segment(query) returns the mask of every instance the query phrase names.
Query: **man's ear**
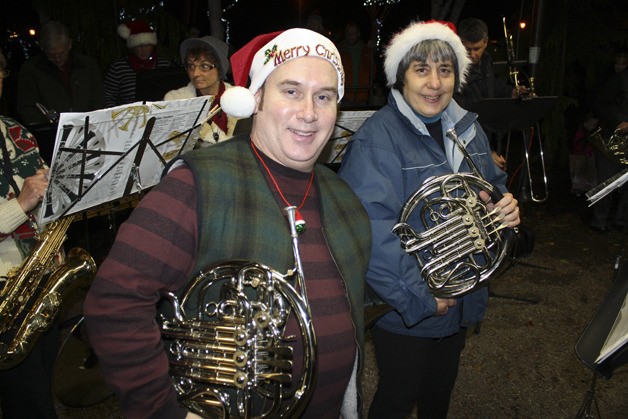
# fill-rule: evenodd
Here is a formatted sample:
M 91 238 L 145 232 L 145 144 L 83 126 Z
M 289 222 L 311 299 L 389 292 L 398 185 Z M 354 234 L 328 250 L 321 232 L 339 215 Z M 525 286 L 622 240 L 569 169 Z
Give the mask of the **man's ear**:
M 264 91 L 265 89 L 263 84 L 262 87 L 255 93 L 254 98 L 255 96 L 255 108 L 253 114 L 257 114 L 258 112 L 263 110 Z

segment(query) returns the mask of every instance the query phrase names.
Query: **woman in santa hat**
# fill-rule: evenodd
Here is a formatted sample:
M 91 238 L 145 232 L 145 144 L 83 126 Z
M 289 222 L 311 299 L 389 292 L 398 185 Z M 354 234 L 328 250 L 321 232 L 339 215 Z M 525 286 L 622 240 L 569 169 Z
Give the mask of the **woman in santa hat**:
M 105 107 L 111 107 L 136 101 L 136 79 L 137 73 L 149 71 L 158 68 L 171 67 L 170 60 L 158 58 L 155 49 L 157 42 L 157 35 L 147 22 L 142 20 L 135 20 L 118 25 L 118 34 L 125 40 L 129 52 L 125 58 L 114 60 L 110 65 L 106 73 L 104 81 L 105 93 Z
M 461 297 L 435 298 L 422 277 L 416 258 L 405 252 L 393 231 L 405 202 L 430 177 L 462 172 L 469 172 L 471 168 L 463 153 L 445 133 L 453 128 L 483 177 L 503 193 L 503 198 L 494 204 L 502 222 L 513 228 L 520 223 L 517 201 L 505 188 L 506 174 L 493 163 L 487 137 L 474 115 L 461 108 L 452 98 L 454 91 L 464 83 L 470 59 L 452 24 L 432 21 L 413 23 L 395 36 L 386 50 L 384 69 L 390 91 L 388 104 L 368 119 L 354 135 L 342 160 L 340 175 L 354 190 L 369 214 L 372 230 L 373 246 L 366 281 L 375 293 L 393 309 L 374 324 L 372 333 L 379 373 L 379 384 L 369 412 L 369 418 L 406 418 L 417 405 L 420 418 L 446 418 L 451 394 L 457 375 L 460 355 L 465 343 L 466 327 L 481 320 L 487 304 L 488 292 L 486 287 L 468 293 Z M 411 228 L 418 234 L 427 230 L 416 214 L 407 221 Z

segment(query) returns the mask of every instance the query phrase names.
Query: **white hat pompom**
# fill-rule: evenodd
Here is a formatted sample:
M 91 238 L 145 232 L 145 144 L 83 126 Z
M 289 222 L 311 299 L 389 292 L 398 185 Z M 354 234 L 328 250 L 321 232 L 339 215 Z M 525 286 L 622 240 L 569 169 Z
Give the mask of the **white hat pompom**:
M 239 118 L 246 118 L 251 116 L 254 112 L 256 103 L 255 98 L 248 88 L 240 86 L 234 86 L 234 87 L 227 89 L 222 95 L 220 103 L 222 109 L 228 116 Z
M 117 31 L 119 36 L 126 40 L 130 36 L 131 30 L 126 24 L 123 23 L 118 26 Z

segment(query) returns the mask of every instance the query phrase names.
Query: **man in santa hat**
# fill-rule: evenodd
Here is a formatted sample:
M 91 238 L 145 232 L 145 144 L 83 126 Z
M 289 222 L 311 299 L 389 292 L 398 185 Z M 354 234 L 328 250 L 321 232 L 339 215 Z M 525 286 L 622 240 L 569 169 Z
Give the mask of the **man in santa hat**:
M 136 81 L 137 73 L 147 72 L 159 68 L 171 67 L 171 62 L 166 59 L 157 57 L 155 48 L 157 44 L 157 34 L 145 20 L 134 20 L 118 25 L 118 34 L 125 40 L 128 51 L 127 56 L 113 61 L 108 68 L 104 79 L 105 93 L 105 107 L 111 107 L 136 101 Z
M 333 132 L 339 103 L 344 93 L 344 72 L 337 49 L 329 39 L 305 28 L 258 36 L 231 57 L 235 86 L 224 93 L 220 105 L 228 115 L 244 118 L 253 115 L 251 135 L 241 135 L 215 145 L 188 152 L 177 159 L 160 183 L 144 198 L 120 231 L 107 259 L 103 263 L 84 304 L 89 335 L 107 382 L 119 396 L 125 417 L 222 417 L 222 407 L 237 417 L 260 416 L 260 409 L 276 404 L 277 411 L 268 416 L 331 418 L 358 416 L 357 378 L 362 362 L 364 331 L 363 282 L 370 253 L 370 231 L 367 216 L 355 195 L 333 170 L 315 162 Z M 285 278 L 304 295 L 302 309 L 292 308 L 287 318 L 282 318 L 280 300 L 269 301 L 270 314 L 254 301 L 242 302 L 247 314 L 236 309 L 235 316 L 254 316 L 257 321 L 242 324 L 234 336 L 235 356 L 206 343 L 216 338 L 205 335 L 202 356 L 211 364 L 214 359 L 228 358 L 227 376 L 220 373 L 206 384 L 192 380 L 179 388 L 181 405 L 171 381 L 167 351 L 188 345 L 180 340 L 161 339 L 160 326 L 155 322 L 156 306 L 164 292 L 180 297 L 206 267 L 234 259 L 254 261 L 278 272 L 298 272 Z M 201 306 L 230 305 L 224 293 L 233 294 L 235 282 L 230 285 L 215 285 L 202 292 Z M 264 274 L 258 280 L 241 282 L 244 289 L 237 299 L 254 290 L 279 295 L 287 287 L 264 282 Z M 184 311 L 211 329 L 221 322 L 221 314 L 192 310 L 186 297 Z M 287 329 L 279 341 L 258 333 L 270 327 L 282 330 Z M 298 339 L 305 331 L 313 328 L 314 339 Z M 290 346 L 294 351 L 289 364 L 282 357 Z M 269 397 L 263 395 L 272 387 L 277 391 Z M 212 402 L 204 406 L 199 401 L 204 398 Z M 273 342 L 263 349 L 265 338 Z M 295 318 L 303 313 L 300 326 Z

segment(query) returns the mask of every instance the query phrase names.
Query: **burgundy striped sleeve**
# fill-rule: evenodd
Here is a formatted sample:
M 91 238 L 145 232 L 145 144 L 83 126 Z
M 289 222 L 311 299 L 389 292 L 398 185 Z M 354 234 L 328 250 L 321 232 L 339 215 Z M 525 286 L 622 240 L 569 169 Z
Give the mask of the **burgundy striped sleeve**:
M 145 196 L 126 222 L 121 227 L 109 254 L 100 267 L 84 303 L 84 313 L 90 341 L 98 357 L 99 363 L 106 380 L 119 397 L 125 417 L 184 417 L 187 412 L 179 407 L 168 373 L 168 362 L 156 321 L 156 304 L 160 298 L 160 290 L 164 288 L 174 290 L 183 284 L 193 268 L 197 229 L 196 200 L 193 178 L 189 169 L 182 167 L 174 170 L 169 174 Z

